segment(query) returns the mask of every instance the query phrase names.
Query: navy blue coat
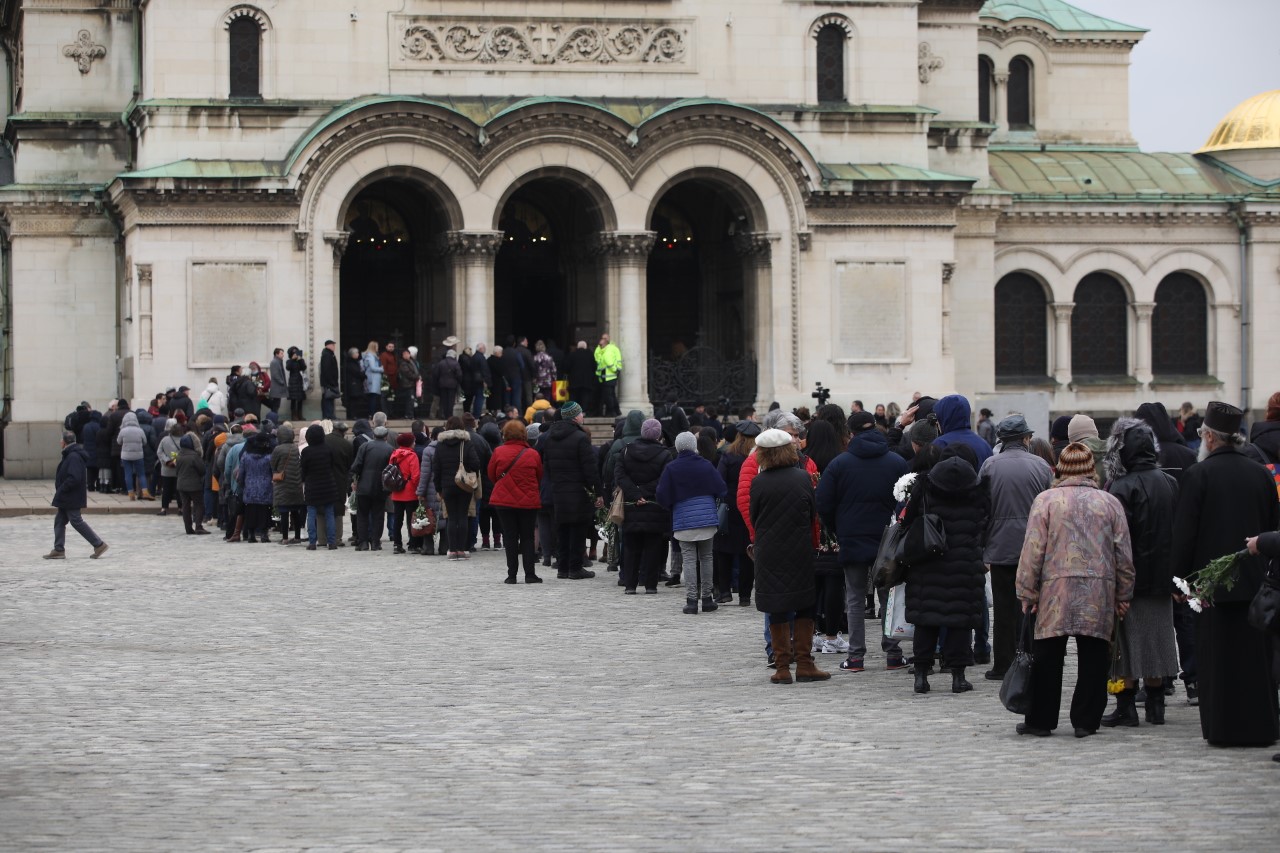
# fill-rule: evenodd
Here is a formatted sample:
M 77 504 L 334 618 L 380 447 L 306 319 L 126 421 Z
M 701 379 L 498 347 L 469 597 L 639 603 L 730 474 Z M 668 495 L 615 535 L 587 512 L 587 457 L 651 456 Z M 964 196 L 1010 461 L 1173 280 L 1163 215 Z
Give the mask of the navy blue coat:
M 664 468 L 657 489 L 656 497 L 659 504 L 673 512 L 673 530 L 679 530 L 718 526 L 716 501 L 723 499 L 727 492 L 727 486 L 714 466 L 694 451 L 684 450 Z
M 87 506 L 87 471 L 89 456 L 81 444 L 73 444 L 63 448 L 61 460 L 55 474 L 55 491 L 52 501 L 52 506 L 62 509 L 81 509 Z
M 977 457 L 978 467 L 993 454 L 991 446 L 980 436 L 971 429 L 971 409 L 967 398 L 960 395 L 948 395 L 939 400 L 932 409 L 938 420 L 939 438 L 934 441 L 934 446 L 941 450 L 949 445 L 962 444 L 969 446 Z
M 896 504 L 892 488 L 899 478 L 909 472 L 908 464 L 900 455 L 890 452 L 887 438 L 875 428 L 854 435 L 847 450 L 829 463 L 819 482 L 816 494 L 818 513 L 829 530 L 834 530 L 839 541 L 841 563 L 871 563 L 875 558 L 884 529 L 892 517 Z

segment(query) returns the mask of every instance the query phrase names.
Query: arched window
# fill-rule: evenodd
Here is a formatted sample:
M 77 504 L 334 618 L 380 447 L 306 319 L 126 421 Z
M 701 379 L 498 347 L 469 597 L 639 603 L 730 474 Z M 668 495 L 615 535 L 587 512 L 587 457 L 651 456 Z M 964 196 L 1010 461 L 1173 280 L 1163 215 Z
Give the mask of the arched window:
M 992 117 L 993 63 L 987 56 L 978 56 L 978 120 L 984 122 L 990 122 Z
M 1120 377 L 1128 375 L 1128 302 L 1124 287 L 1115 279 L 1106 273 L 1093 273 L 1082 279 L 1076 289 L 1071 320 L 1072 374 L 1076 377 Z
M 1007 115 L 1009 130 L 1033 130 L 1032 105 L 1032 63 L 1024 56 L 1017 56 L 1010 62 L 1009 67 Z
M 229 93 L 231 98 L 261 98 L 261 47 L 262 31 L 260 25 L 252 16 L 243 15 L 233 19 L 228 26 L 230 58 L 230 82 Z
M 818 30 L 816 39 L 817 77 L 817 98 L 819 103 L 838 103 L 846 101 L 845 77 L 845 54 L 846 30 L 837 23 L 827 23 Z
M 1173 273 L 1163 279 L 1156 291 L 1154 312 L 1152 319 L 1152 370 L 1156 376 L 1202 376 L 1208 373 L 1207 299 L 1204 288 L 1198 280 L 1185 273 Z
M 1011 273 L 1000 279 L 995 289 L 994 330 L 995 352 L 995 371 L 997 382 L 1010 383 L 1042 382 L 1048 378 L 1048 332 L 1047 301 L 1044 289 L 1036 279 L 1024 273 Z

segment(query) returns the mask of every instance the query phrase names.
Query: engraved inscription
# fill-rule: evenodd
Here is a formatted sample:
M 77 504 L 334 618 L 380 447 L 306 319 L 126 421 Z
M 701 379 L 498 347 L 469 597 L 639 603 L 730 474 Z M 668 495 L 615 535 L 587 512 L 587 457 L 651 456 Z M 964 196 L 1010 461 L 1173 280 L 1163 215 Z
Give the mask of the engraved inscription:
M 189 357 L 191 366 L 223 366 L 261 358 L 269 349 L 267 338 L 267 264 L 252 262 L 194 262 L 190 269 L 189 304 Z
M 906 323 L 906 267 L 903 261 L 887 262 L 841 262 L 836 264 L 832 291 L 835 302 L 833 340 L 835 346 L 834 359 L 856 361 L 899 360 L 907 358 Z

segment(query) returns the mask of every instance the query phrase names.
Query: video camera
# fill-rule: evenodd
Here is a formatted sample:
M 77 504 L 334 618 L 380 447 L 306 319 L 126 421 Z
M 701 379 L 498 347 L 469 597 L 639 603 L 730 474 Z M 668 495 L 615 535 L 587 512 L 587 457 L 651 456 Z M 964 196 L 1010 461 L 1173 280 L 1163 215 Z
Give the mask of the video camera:
M 821 381 L 815 383 L 816 389 L 810 396 L 817 401 L 817 406 L 820 407 L 826 404 L 832 394 L 831 390 L 824 387 Z

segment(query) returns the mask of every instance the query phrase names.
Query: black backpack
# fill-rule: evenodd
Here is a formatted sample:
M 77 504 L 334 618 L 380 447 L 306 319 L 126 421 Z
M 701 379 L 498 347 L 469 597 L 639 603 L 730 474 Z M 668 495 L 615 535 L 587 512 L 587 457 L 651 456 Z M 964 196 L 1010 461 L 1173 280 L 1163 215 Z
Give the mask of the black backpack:
M 391 462 L 383 470 L 381 474 L 381 480 L 384 490 L 391 492 L 397 492 L 404 488 L 405 484 L 404 476 L 397 463 Z

